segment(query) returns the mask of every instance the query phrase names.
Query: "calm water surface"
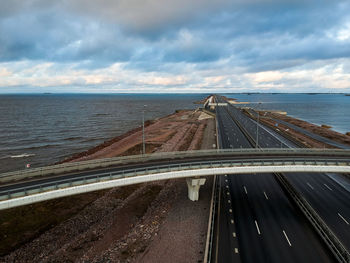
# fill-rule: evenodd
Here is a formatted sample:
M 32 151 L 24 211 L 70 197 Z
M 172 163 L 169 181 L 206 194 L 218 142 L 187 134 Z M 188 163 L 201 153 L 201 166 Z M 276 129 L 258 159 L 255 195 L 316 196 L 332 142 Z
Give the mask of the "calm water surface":
M 203 98 L 208 94 L 158 94 L 154 95 L 116 94 L 93 95 L 81 94 L 77 95 L 67 94 L 62 95 L 50 94 L 46 95 L 0 95 L 0 172 L 23 169 L 28 162 L 34 167 L 51 164 L 61 160 L 75 153 L 83 151 L 141 125 L 142 119 L 142 108 L 146 105 L 146 119 L 152 119 L 173 113 L 177 109 L 193 109 L 199 106 L 192 103 Z M 257 102 L 261 102 L 260 109 L 271 109 L 287 111 L 289 115 L 309 121 L 316 124 L 329 124 L 336 130 L 342 132 L 350 131 L 350 97 L 342 94 L 321 94 L 317 95 L 299 94 L 225 94 L 230 97 L 250 102 L 249 106 L 256 107 Z
M 241 106 L 259 107 L 259 109 L 276 110 L 286 111 L 288 115 L 319 125 L 324 124 L 332 125 L 333 129 L 341 133 L 350 132 L 350 96 L 346 96 L 342 94 L 266 94 L 225 94 L 225 96 L 238 99 L 239 101 L 250 102 L 250 104 Z
M 146 105 L 145 119 L 152 119 L 173 113 L 177 109 L 193 109 L 199 106 L 192 103 L 208 95 L 183 95 L 177 94 L 165 95 L 161 94 L 153 95 L 118 95 L 114 94 L 100 95 L 73 95 L 69 94 L 59 95 L 53 94 L 51 95 L 0 95 L 0 172 L 23 169 L 28 162 L 34 167 L 55 163 L 75 153 L 83 151 L 138 126 L 142 125 L 142 109 Z

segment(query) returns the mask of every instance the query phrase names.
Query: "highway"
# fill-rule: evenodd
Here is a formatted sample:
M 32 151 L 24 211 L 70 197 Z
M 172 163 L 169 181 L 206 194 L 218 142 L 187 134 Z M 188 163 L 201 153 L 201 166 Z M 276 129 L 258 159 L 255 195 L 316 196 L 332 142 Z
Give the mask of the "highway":
M 216 254 L 218 262 L 329 262 L 333 262 L 333 257 L 299 210 L 287 197 L 276 180 L 274 174 L 240 174 L 234 175 L 219 176 L 220 191 L 219 222 L 217 236 Z M 349 249 L 349 231 L 350 216 L 348 203 L 349 193 L 339 184 L 325 174 L 315 174 L 295 173 L 287 176 L 289 180 L 317 211 L 327 224 Z M 231 149 L 250 148 L 255 146 L 254 138 L 258 139 L 260 147 L 295 148 L 295 144 L 289 141 L 269 128 L 259 125 L 236 108 L 231 105 L 217 107 L 218 134 L 219 146 L 223 149 Z M 172 154 L 164 159 L 152 159 L 146 162 L 140 161 L 100 169 L 81 172 L 74 172 L 34 179 L 24 182 L 17 182 L 0 186 L 0 192 L 16 191 L 22 187 L 37 187 L 44 182 L 53 186 L 63 180 L 78 181 L 85 180 L 85 176 L 98 176 L 103 172 L 108 177 L 111 172 L 123 176 L 125 170 L 129 169 L 135 174 L 134 170 L 141 169 L 143 174 L 151 169 L 161 169 L 168 170 L 172 165 L 183 169 L 183 165 L 190 163 L 199 166 L 206 161 L 220 163 L 226 160 L 233 162 L 240 158 L 237 154 L 233 159 L 226 155 L 191 156 L 186 152 L 175 158 Z M 266 152 L 260 152 L 264 158 L 278 160 L 281 153 L 270 155 Z M 244 150 L 240 153 L 243 161 L 245 159 Z M 248 153 L 254 157 L 254 154 L 259 155 L 259 151 Z M 299 158 L 307 158 L 307 155 L 299 155 Z
M 319 173 L 293 173 L 285 175 L 292 184 L 306 199 L 322 218 L 325 222 L 336 235 L 347 249 L 350 250 L 350 204 L 349 206 L 350 195 L 349 191 L 345 189 L 342 185 L 330 178 L 328 175 Z M 279 147 L 283 141 L 282 147 L 288 147 L 295 148 L 297 146 L 280 135 L 276 133 L 271 129 L 260 124 L 258 129 L 259 133 L 259 144 L 261 148 L 274 147 Z M 251 136 L 256 136 L 256 132 L 257 122 L 248 117 L 240 112 L 237 108 L 230 105 L 228 108 L 229 112 L 240 122 L 241 122 L 248 131 Z M 342 175 L 333 175 L 336 177 Z
M 275 179 L 273 174 L 254 174 L 250 175 L 229 175 L 221 179 L 221 202 L 219 218 L 220 223 L 219 230 L 218 254 L 217 256 L 218 262 L 230 262 L 230 260 L 239 258 L 243 262 L 333 262 L 332 257 L 325 246 L 312 229 L 304 217 L 288 199 Z M 241 114 L 233 109 L 229 114 L 225 107 L 217 107 L 217 111 L 219 131 L 219 143 L 222 148 L 248 148 L 253 146 L 242 133 L 231 117 Z M 259 132 L 261 144 L 275 146 L 276 141 L 281 146 L 281 142 L 273 136 L 266 136 L 270 131 L 260 128 Z M 247 119 L 245 125 L 256 131 L 256 126 L 251 125 Z M 287 147 L 292 144 L 283 140 L 282 147 Z
M 295 125 L 288 122 L 282 120 L 278 120 L 274 118 L 270 118 L 277 122 L 284 125 L 288 126 L 288 127 L 305 134 L 310 137 L 318 141 L 334 146 L 338 148 L 345 149 L 350 149 L 350 146 L 342 144 L 343 143 L 336 142 L 327 138 L 311 132 Z

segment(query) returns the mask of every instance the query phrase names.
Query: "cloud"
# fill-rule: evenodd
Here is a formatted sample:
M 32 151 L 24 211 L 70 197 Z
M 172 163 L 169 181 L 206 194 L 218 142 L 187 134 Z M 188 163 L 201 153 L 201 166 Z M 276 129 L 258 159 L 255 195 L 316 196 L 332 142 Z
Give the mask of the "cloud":
M 217 1 L 203 0 L 116 0 L 95 1 L 91 0 L 28 0 L 24 1 L 14 0 L 2 1 L 0 13 L 0 58 L 2 87 L 53 87 L 73 85 L 81 89 L 85 85 L 89 87 L 122 90 L 126 87 L 134 89 L 138 87 L 151 90 L 167 87 L 198 91 L 212 88 L 218 90 L 251 88 L 269 90 L 277 89 L 287 90 L 298 85 L 306 89 L 334 87 L 344 89 L 350 88 L 348 80 L 350 52 L 350 3 L 344 0 L 336 1 L 325 0 L 321 2 L 314 0 L 221 0 Z M 304 71 L 313 76 L 305 76 Z

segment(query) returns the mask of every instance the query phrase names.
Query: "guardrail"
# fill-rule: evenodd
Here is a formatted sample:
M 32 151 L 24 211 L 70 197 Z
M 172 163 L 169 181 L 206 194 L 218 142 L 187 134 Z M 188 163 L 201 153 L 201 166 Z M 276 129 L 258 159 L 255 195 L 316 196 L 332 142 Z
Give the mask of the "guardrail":
M 275 177 L 282 187 L 306 217 L 316 231 L 334 255 L 338 262 L 350 262 L 350 253 L 338 238 L 313 208 L 306 200 L 293 186 L 282 173 L 274 173 Z M 255 140 L 242 128 L 245 135 L 253 141 Z M 233 120 L 235 119 L 231 116 Z M 297 149 L 302 149 L 301 147 Z
M 297 192 L 297 191 L 287 179 L 282 174 L 276 173 L 275 176 L 282 186 L 287 192 L 292 199 L 309 221 L 328 247 L 332 252 L 339 262 L 343 262 L 346 263 L 350 262 L 350 255 L 345 247 L 337 237 L 331 230 L 324 221 L 317 213 L 301 194 Z
M 179 159 L 201 158 L 214 157 L 218 158 L 223 157 L 239 157 L 270 156 L 313 156 L 338 157 L 350 157 L 350 150 L 334 149 L 314 149 L 306 148 L 302 149 L 298 148 L 268 149 L 258 149 L 231 149 L 209 150 L 189 151 L 179 152 L 161 153 L 138 155 L 123 157 L 109 158 L 78 162 L 74 162 L 36 168 L 27 169 L 13 172 L 4 173 L 0 174 L 0 183 L 4 183 L 40 176 L 45 176 L 62 174 L 80 171 L 97 169 L 128 164 L 143 163 L 155 161 Z
M 223 174 L 281 172 L 327 172 L 350 173 L 350 159 L 348 158 L 342 160 L 324 159 L 320 159 L 314 160 L 313 157 L 305 158 L 294 158 L 280 160 L 264 158 L 251 160 L 252 159 L 238 159 L 214 160 L 187 162 L 180 162 L 169 164 L 146 166 L 134 169 L 118 169 L 113 171 L 103 172 L 98 172 L 87 175 L 84 173 L 74 177 L 61 176 L 40 180 L 34 180 L 25 184 L 13 184 L 0 187 L 0 209 L 8 208 L 75 194 L 125 185 L 161 180 L 199 176 L 206 176 Z

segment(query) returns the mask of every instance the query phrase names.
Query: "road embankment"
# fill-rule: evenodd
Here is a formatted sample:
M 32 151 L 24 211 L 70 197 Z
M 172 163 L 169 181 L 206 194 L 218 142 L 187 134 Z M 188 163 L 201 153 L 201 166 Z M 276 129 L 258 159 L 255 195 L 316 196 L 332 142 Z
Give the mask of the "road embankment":
M 201 191 L 201 198 L 197 203 L 187 200 L 187 187 L 184 180 L 171 180 L 130 186 L 74 196 L 7 210 L 0 214 L 0 231 L 1 235 L 0 248 L 0 262 L 65 262 L 70 261 L 111 262 L 153 262 L 165 259 L 169 262 L 190 261 L 197 262 L 203 259 L 210 201 L 210 183 L 206 184 Z M 211 149 L 216 142 L 215 133 L 215 123 L 213 117 L 201 111 L 192 111 L 182 110 L 168 116 L 147 122 L 145 129 L 146 153 L 202 149 Z M 76 154 L 62 162 L 70 162 L 128 155 L 139 154 L 142 149 L 142 129 L 139 127 L 82 153 Z
M 306 121 L 302 120 L 283 114 L 272 112 L 259 111 L 260 121 L 264 124 L 293 138 L 299 142 L 305 147 L 316 148 L 337 148 L 336 145 L 331 145 L 325 141 L 321 141 L 311 137 L 297 129 L 298 128 L 293 129 L 289 124 L 298 127 L 307 131 L 313 134 L 321 136 L 325 138 L 350 147 L 350 136 L 335 131 L 327 128 L 310 123 Z M 255 118 L 252 114 L 250 117 Z

